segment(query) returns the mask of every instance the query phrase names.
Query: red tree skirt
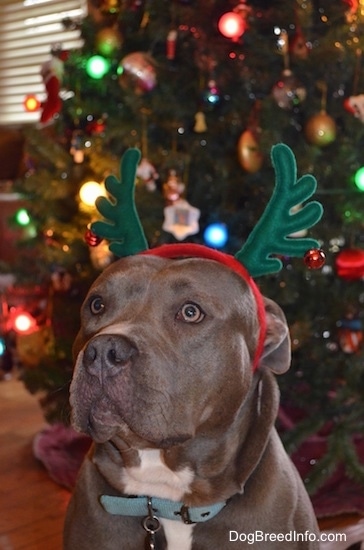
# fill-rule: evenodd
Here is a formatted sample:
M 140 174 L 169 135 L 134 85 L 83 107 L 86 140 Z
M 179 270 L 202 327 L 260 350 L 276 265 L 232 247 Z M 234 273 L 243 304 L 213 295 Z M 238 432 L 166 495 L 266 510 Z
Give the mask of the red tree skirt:
M 340 464 L 334 473 L 311 498 L 316 514 L 317 518 L 330 517 L 338 515 L 356 513 L 360 515 L 364 515 L 364 487 L 347 477 L 344 465 Z M 327 446 L 325 437 L 314 436 L 299 446 L 298 450 L 292 455 L 292 459 L 303 479 L 318 460 L 325 454 Z M 364 438 L 358 436 L 355 440 L 358 456 L 361 462 L 364 462 Z
M 61 424 L 54 424 L 44 429 L 35 436 L 33 443 L 33 451 L 36 458 L 41 461 L 47 470 L 51 478 L 60 485 L 70 490 L 74 487 L 77 475 L 83 460 L 89 449 L 91 444 L 91 439 L 85 435 L 78 433 L 71 428 Z

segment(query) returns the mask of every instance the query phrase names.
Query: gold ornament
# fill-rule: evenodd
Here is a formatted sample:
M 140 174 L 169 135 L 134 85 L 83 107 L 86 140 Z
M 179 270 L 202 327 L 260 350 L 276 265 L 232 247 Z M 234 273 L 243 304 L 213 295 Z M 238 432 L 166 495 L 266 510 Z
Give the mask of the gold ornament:
M 120 9 L 119 0 L 103 0 L 101 3 L 100 10 L 102 13 L 115 15 L 119 13 Z
M 329 116 L 325 110 L 321 110 L 320 112 L 310 117 L 306 123 L 304 130 L 305 136 L 308 142 L 319 147 L 324 147 L 332 143 L 336 138 L 337 130 L 335 120 L 330 116 Z
M 207 127 L 204 113 L 202 111 L 198 111 L 195 115 L 195 124 L 193 130 L 197 133 L 203 133 L 207 131 Z
M 121 0 L 93 0 L 95 1 L 87 0 L 87 6 L 88 16 L 98 25 L 108 25 L 114 22 L 118 16 L 120 11 Z
M 238 141 L 237 151 L 238 153 L 238 159 L 240 164 L 245 171 L 249 173 L 254 173 L 258 172 L 261 168 L 263 163 L 263 155 L 259 147 L 258 141 L 255 136 L 253 131 L 246 129 L 241 135 Z
M 113 27 L 105 27 L 98 32 L 96 36 L 96 47 L 98 52 L 102 55 L 106 57 L 112 56 L 115 52 L 121 48 L 123 40 L 121 35 L 117 29 Z
M 320 112 L 310 117 L 306 123 L 303 131 L 308 142 L 319 147 L 324 147 L 332 143 L 336 138 L 336 134 L 337 130 L 335 120 L 326 113 L 327 93 L 327 83 L 324 81 L 318 81 L 317 86 L 321 92 L 321 108 Z

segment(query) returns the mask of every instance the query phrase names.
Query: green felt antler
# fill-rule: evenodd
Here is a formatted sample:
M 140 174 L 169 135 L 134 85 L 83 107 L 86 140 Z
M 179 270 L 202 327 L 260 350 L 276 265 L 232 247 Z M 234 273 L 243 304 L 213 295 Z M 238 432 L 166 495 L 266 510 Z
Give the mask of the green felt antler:
M 309 249 L 320 247 L 316 239 L 292 237 L 293 234 L 311 227 L 321 219 L 323 212 L 321 204 L 316 201 L 311 201 L 302 206 L 315 192 L 317 184 L 315 177 L 307 173 L 297 180 L 297 169 L 294 155 L 290 148 L 282 143 L 272 147 L 271 157 L 276 176 L 276 184 L 271 198 L 260 220 L 251 233 L 243 247 L 235 254 L 235 258 L 242 263 L 252 277 L 279 271 L 282 267 L 282 262 L 276 255 L 299 257 L 304 255 Z M 107 177 L 105 183 L 107 191 L 114 198 L 113 202 L 104 197 L 99 197 L 96 201 L 97 208 L 106 221 L 96 221 L 91 224 L 91 231 L 98 236 L 112 241 L 109 248 L 114 254 L 120 257 L 137 254 L 149 248 L 135 206 L 134 196 L 136 171 L 140 156 L 139 149 L 127 149 L 121 160 L 120 172 L 121 176 L 120 181 L 113 175 Z
M 104 197 L 98 197 L 96 201 L 96 206 L 101 215 L 110 222 L 104 221 L 96 221 L 91 224 L 91 231 L 100 237 L 113 241 L 109 247 L 114 254 L 121 257 L 136 254 L 149 248 L 136 210 L 134 198 L 136 170 L 141 156 L 139 149 L 131 148 L 126 151 L 121 159 L 120 168 L 121 181 L 112 175 L 108 176 L 105 181 L 105 186 L 110 195 L 116 200 L 113 202 Z
M 271 156 L 276 175 L 276 185 L 272 196 L 261 218 L 244 245 L 235 256 L 238 261 L 242 263 L 253 277 L 276 272 L 282 268 L 282 263 L 280 259 L 272 256 L 272 254 L 284 255 L 294 257 L 299 257 L 304 255 L 306 251 L 312 248 L 319 248 L 319 243 L 315 239 L 288 237 L 292 233 L 306 229 L 313 226 L 321 219 L 323 212 L 322 205 L 316 201 L 309 202 L 297 211 L 293 212 L 292 209 L 311 197 L 316 190 L 317 182 L 313 175 L 307 174 L 297 180 L 297 169 L 294 155 L 290 148 L 282 143 L 272 147 Z

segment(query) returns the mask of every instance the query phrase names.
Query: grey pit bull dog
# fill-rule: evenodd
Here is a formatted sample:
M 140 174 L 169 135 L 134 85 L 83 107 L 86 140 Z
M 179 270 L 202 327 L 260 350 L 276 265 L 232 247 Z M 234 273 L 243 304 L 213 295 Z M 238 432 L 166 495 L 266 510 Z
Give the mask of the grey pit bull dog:
M 81 311 L 81 328 L 74 346 L 75 367 L 71 390 L 72 421 L 74 428 L 92 436 L 94 444 L 82 467 L 67 513 L 64 536 L 64 550 L 141 550 L 145 548 L 161 550 L 217 550 L 255 548 L 271 550 L 319 549 L 319 533 L 313 509 L 300 477 L 284 449 L 275 428 L 279 397 L 275 375 L 286 371 L 290 364 L 290 345 L 287 324 L 281 309 L 272 301 L 264 298 L 266 329 L 263 342 L 259 342 L 261 327 L 256 297 L 250 284 L 230 267 L 212 259 L 195 257 L 175 259 L 141 254 L 115 261 L 92 285 Z M 252 368 L 260 344 L 259 364 Z

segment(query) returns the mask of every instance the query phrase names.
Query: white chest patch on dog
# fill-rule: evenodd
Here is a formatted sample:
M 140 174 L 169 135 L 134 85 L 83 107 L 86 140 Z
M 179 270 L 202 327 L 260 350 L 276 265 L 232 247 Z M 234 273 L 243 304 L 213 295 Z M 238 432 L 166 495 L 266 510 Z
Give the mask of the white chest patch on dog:
M 127 494 L 144 495 L 157 497 L 180 501 L 185 493 L 189 491 L 191 482 L 194 476 L 190 468 L 174 471 L 167 467 L 162 459 L 160 450 L 156 449 L 139 451 L 140 465 L 123 469 L 122 474 L 122 482 L 124 486 L 124 492 Z
M 192 542 L 193 524 L 189 525 L 185 524 L 184 523 L 166 519 L 161 519 L 165 535 L 167 542 L 167 546 L 168 550 L 190 550 L 192 546 Z

